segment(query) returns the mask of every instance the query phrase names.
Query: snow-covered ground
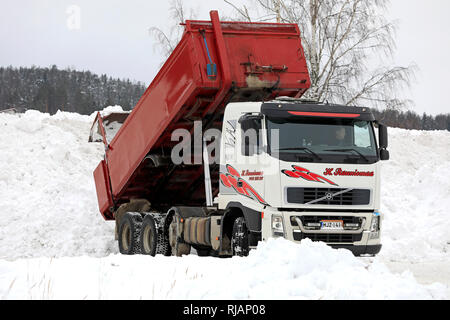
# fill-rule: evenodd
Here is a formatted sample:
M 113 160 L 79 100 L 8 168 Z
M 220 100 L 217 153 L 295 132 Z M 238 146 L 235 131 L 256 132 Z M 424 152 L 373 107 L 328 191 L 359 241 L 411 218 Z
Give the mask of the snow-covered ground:
M 52 116 L 29 110 L 25 115 L 0 114 L 0 299 L 53 299 L 63 298 L 88 299 L 133 298 L 228 299 L 232 298 L 295 299 L 448 299 L 450 295 L 450 183 L 446 173 L 450 170 L 450 132 L 427 132 L 389 129 L 391 161 L 383 163 L 382 182 L 382 209 L 386 215 L 383 224 L 383 249 L 376 258 L 355 258 L 347 250 L 333 250 L 324 244 L 305 241 L 298 245 L 281 239 L 261 244 L 248 258 L 219 259 L 198 257 L 194 255 L 181 258 L 172 257 L 120 256 L 114 239 L 114 223 L 104 221 L 98 212 L 95 188 L 92 173 L 103 154 L 102 144 L 87 142 L 90 128 L 95 115 L 87 116 L 63 112 Z M 116 106 L 105 111 L 121 110 Z
M 15 262 L 0 262 L 1 296 L 9 298 L 62 299 L 273 299 L 446 299 L 446 288 L 440 284 L 425 286 L 418 284 L 411 273 L 392 274 L 386 266 L 376 261 L 368 264 L 355 258 L 348 250 L 334 250 L 322 243 L 314 243 L 308 240 L 298 245 L 283 239 L 272 240 L 262 244 L 246 258 L 234 257 L 230 259 L 204 258 L 193 255 L 181 258 L 156 256 L 157 257 L 138 256 L 126 257 L 114 255 L 99 259 L 86 257 L 49 259 L 22 259 Z

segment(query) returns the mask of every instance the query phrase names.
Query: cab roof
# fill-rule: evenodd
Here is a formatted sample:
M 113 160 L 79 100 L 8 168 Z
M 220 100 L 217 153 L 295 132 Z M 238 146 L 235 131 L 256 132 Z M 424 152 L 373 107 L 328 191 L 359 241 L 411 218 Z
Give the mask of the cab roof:
M 355 119 L 367 121 L 375 121 L 375 118 L 370 108 L 364 107 L 359 107 L 309 102 L 301 102 L 299 101 L 287 103 L 283 101 L 276 101 L 262 104 L 261 111 L 263 114 L 270 117 L 285 118 L 305 117 L 312 118 L 336 118 Z

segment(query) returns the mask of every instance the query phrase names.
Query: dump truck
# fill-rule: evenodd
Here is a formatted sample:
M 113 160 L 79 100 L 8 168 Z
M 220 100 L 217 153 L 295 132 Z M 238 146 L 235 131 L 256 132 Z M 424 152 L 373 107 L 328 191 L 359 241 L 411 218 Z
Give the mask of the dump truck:
M 386 127 L 376 121 L 369 108 L 344 106 L 305 100 L 301 97 L 311 85 L 299 27 L 295 24 L 232 22 L 220 21 L 217 11 L 210 11 L 211 21 L 186 20 L 184 33 L 179 43 L 131 112 L 98 114 L 92 126 L 89 141 L 103 142 L 105 149 L 104 158 L 93 172 L 100 212 L 105 220 L 115 220 L 115 236 L 122 254 L 170 255 L 183 256 L 195 251 L 200 256 L 245 256 L 262 241 L 279 237 L 298 242 L 307 239 L 322 241 L 335 248 L 347 248 L 356 255 L 377 254 L 381 248 L 380 234 L 382 215 L 380 211 L 380 161 L 389 159 Z M 206 132 L 216 132 L 208 138 Z

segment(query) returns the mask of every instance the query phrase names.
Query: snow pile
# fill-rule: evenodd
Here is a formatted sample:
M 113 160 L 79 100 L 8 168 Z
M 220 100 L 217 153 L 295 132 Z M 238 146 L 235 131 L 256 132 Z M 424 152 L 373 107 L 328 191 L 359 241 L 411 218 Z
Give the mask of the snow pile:
M 117 250 L 112 235 L 114 225 L 103 221 L 99 214 L 93 177 L 93 170 L 103 156 L 102 144 L 87 142 L 94 116 L 83 116 L 73 113 L 59 112 L 53 116 L 30 110 L 22 115 L 0 114 L 0 206 L 1 210 L 0 229 L 0 258 L 12 260 L 27 257 L 55 257 L 89 255 L 101 257 Z
M 100 111 L 101 115 L 103 118 L 108 116 L 109 115 L 113 113 L 129 113 L 132 111 L 124 111 L 122 107 L 117 105 L 115 106 L 109 106 Z
M 0 262 L 0 297 L 11 299 L 199 299 L 445 299 L 445 286 L 438 284 L 427 286 L 418 285 L 411 273 L 406 272 L 401 275 L 394 275 L 383 265 L 376 262 L 369 264 L 357 259 L 348 250 L 334 250 L 322 243 L 316 243 L 306 240 L 298 245 L 283 239 L 271 239 L 265 243 L 261 243 L 256 251 L 252 251 L 247 258 L 234 257 L 229 259 L 202 258 L 194 255 L 181 258 L 171 257 L 126 256 L 114 255 L 99 259 L 89 258 L 31 259 L 12 262 Z
M 450 180 L 448 174 L 450 170 L 450 132 L 443 131 L 429 132 L 389 128 L 391 160 L 382 164 L 381 191 L 381 209 L 385 214 L 382 229 L 382 236 L 383 248 L 379 257 L 389 260 L 419 262 L 425 259 L 430 260 L 450 261 Z

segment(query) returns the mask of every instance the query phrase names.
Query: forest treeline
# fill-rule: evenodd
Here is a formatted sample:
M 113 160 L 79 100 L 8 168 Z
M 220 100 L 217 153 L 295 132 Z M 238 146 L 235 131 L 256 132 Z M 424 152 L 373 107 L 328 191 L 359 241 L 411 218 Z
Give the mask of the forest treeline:
M 125 110 L 131 110 L 136 104 L 144 92 L 146 87 L 143 83 L 127 80 L 114 79 L 105 75 L 99 76 L 88 71 L 79 71 L 68 69 L 60 70 L 55 66 L 48 68 L 40 68 L 36 67 L 26 68 L 0 67 L 0 110 L 13 108 L 19 111 L 33 109 L 52 114 L 59 110 L 79 113 L 87 115 L 111 105 L 120 105 Z M 384 110 L 373 110 L 376 118 L 391 127 L 397 127 L 406 129 L 427 130 L 450 130 L 450 114 L 442 114 L 435 116 L 424 114 L 418 114 L 412 110 L 406 111 L 391 109 Z
M 64 111 L 75 112 L 86 115 L 110 105 L 121 105 L 126 111 L 134 107 L 146 89 L 143 83 L 127 80 L 114 79 L 105 75 L 99 76 L 88 71 L 79 71 L 68 69 L 60 70 L 55 66 L 48 68 L 33 67 L 27 68 L 0 67 L 0 110 L 13 108 L 20 111 L 28 109 L 33 109 L 52 114 L 59 110 Z
M 390 127 L 394 127 L 406 129 L 423 130 L 429 131 L 434 130 L 446 130 L 450 131 L 450 113 L 444 114 L 440 114 L 436 116 L 428 115 L 425 113 L 420 115 L 413 111 L 403 111 L 392 109 L 378 110 L 372 109 L 376 119 Z

